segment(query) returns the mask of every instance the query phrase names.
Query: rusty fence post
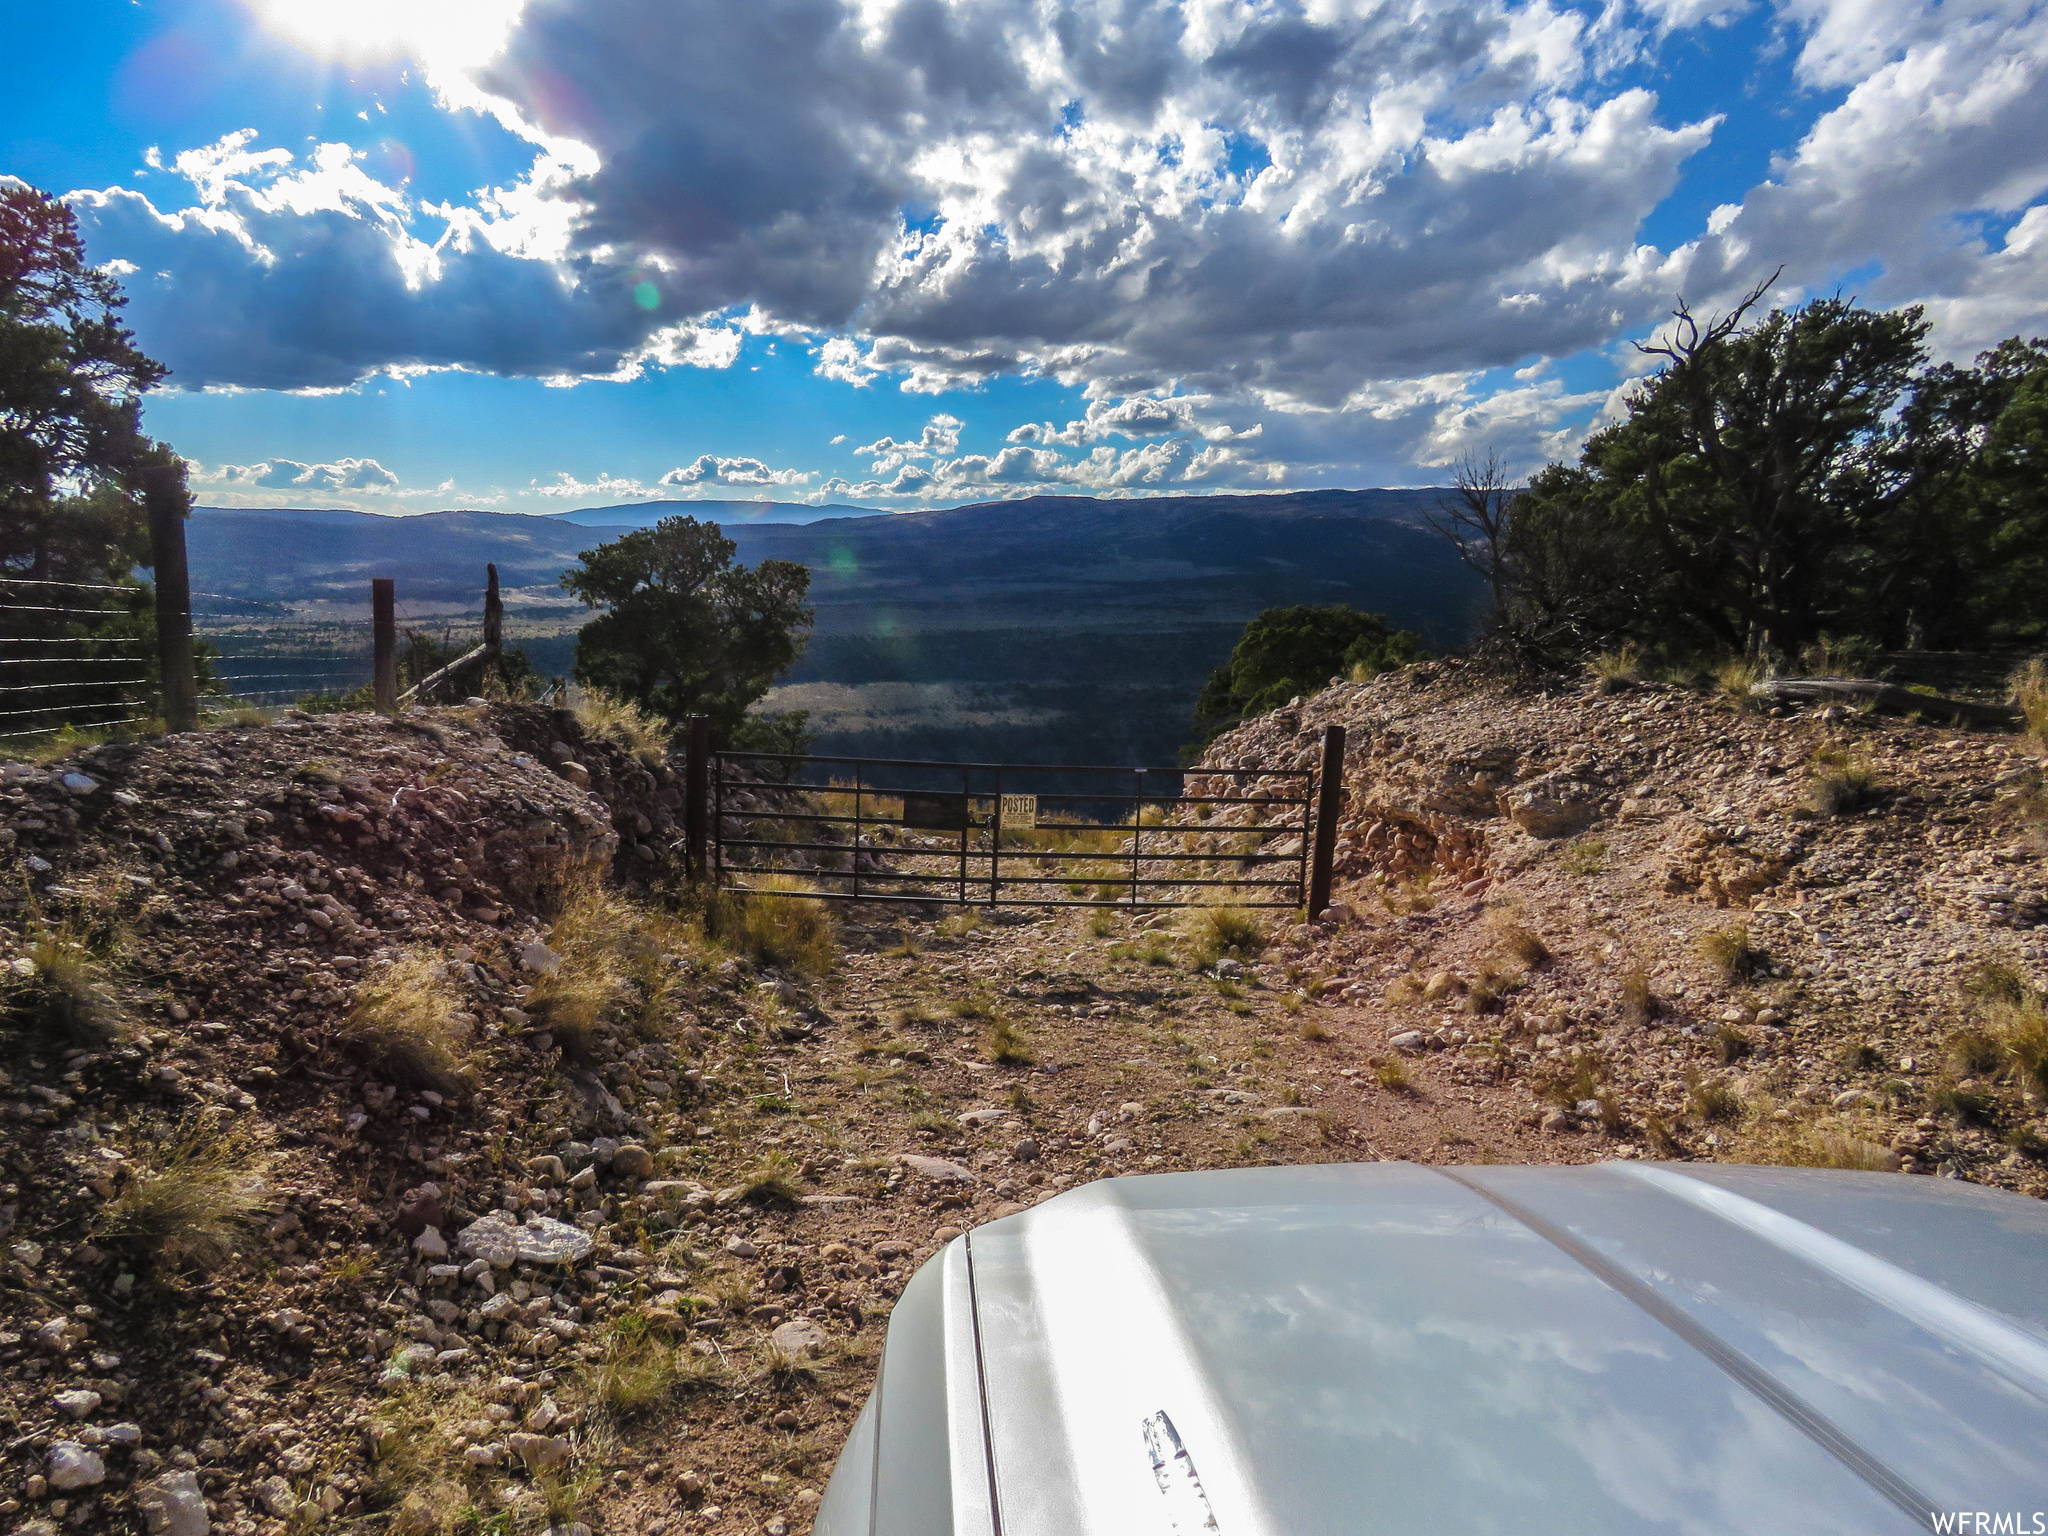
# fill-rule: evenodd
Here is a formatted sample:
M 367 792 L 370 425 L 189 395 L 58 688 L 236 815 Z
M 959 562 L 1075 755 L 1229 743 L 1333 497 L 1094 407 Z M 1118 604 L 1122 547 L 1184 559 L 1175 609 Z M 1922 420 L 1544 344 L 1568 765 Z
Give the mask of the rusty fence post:
M 1332 724 L 1325 729 L 1321 770 L 1319 778 L 1312 861 L 1306 910 L 1311 921 L 1319 917 L 1330 904 L 1337 825 L 1342 806 L 1345 729 Z
M 708 718 L 700 715 L 688 717 L 685 786 L 685 828 L 687 861 L 692 878 L 700 880 L 706 877 L 709 827 L 709 775 Z
M 398 706 L 398 687 L 395 600 L 395 581 L 387 577 L 372 580 L 373 632 L 373 690 L 375 711 L 384 714 L 396 714 Z

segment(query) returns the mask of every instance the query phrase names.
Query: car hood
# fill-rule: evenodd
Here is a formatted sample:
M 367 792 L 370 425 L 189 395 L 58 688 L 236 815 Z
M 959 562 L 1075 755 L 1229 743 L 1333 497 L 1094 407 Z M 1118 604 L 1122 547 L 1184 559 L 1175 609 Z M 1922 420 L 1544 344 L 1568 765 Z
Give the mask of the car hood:
M 880 1377 L 820 1510 L 819 1534 L 1040 1536 L 1385 1532 L 1869 1533 L 1929 1528 L 1951 1511 L 2020 1511 L 2022 1532 L 2048 1503 L 2048 1206 L 1944 1179 L 1719 1165 L 1426 1168 L 1392 1163 L 1163 1175 L 1102 1181 L 972 1231 L 924 1267 L 898 1303 Z

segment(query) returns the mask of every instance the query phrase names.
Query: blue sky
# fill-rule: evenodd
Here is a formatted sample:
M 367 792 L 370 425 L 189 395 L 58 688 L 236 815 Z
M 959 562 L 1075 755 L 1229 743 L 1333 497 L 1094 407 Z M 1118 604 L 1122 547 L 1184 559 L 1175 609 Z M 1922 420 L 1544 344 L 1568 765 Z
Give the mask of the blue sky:
M 184 454 L 211 504 L 554 510 L 640 499 L 750 496 L 907 509 L 1050 491 L 1124 495 L 1440 482 L 1461 453 L 1495 451 L 1520 468 L 1569 452 L 1627 389 L 1635 352 L 1680 296 L 1711 309 L 1782 266 L 1777 302 L 1848 287 L 1872 304 L 1926 304 L 1939 354 L 1965 358 L 2007 335 L 2048 331 L 2048 12 L 2023 0 L 1624 0 L 1580 7 L 1542 0 L 751 0 L 73 0 L 12 15 L 10 91 L 0 102 L 0 171 L 71 198 L 94 258 L 122 274 L 140 343 L 175 370 L 146 419 Z

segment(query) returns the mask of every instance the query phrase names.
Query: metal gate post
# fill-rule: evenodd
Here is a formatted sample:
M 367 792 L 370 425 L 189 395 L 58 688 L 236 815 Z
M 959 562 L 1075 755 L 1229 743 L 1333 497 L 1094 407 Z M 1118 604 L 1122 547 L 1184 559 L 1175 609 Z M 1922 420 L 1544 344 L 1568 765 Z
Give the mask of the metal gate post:
M 152 457 L 144 474 L 142 494 L 148 520 L 155 591 L 155 619 L 159 665 L 160 709 L 168 733 L 194 731 L 198 722 L 198 696 L 193 652 L 191 608 L 185 526 L 192 499 L 186 487 L 184 463 L 163 449 L 160 457 Z
M 702 715 L 688 717 L 685 775 L 685 817 L 686 861 L 692 879 L 702 880 L 706 871 L 707 837 L 709 826 L 709 776 L 708 719 Z
M 1342 803 L 1345 732 L 1343 726 L 1331 725 L 1325 729 L 1321 773 L 1319 780 L 1312 861 L 1306 910 L 1309 920 L 1317 919 L 1330 904 L 1337 825 Z

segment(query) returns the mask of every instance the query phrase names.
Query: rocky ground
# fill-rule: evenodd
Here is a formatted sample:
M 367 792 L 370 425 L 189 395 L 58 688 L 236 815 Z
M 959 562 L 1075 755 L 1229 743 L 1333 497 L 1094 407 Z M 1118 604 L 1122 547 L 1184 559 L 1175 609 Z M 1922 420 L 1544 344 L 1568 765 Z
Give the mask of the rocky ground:
M 280 720 L 0 768 L 11 1021 L 1 1073 L 0 1512 L 14 1528 L 272 1536 L 375 1522 L 397 1530 L 802 1531 L 874 1370 L 891 1302 L 915 1266 L 955 1233 L 1092 1178 L 1166 1168 L 1391 1157 L 1435 1161 L 1696 1157 L 1884 1166 L 2045 1192 L 2043 1105 L 2011 1047 L 2047 972 L 2039 757 L 2028 741 L 1831 711 L 1776 715 L 1680 689 L 1515 691 L 1444 662 L 1323 693 L 1221 738 L 1212 765 L 1306 764 L 1332 722 L 1350 734 L 1337 909 L 1255 940 L 1187 914 L 849 912 L 830 946 L 796 914 L 664 907 L 679 778 L 552 711 L 506 707 Z M 400 995 L 446 1025 L 445 1047 L 408 1045 L 388 1001 Z M 593 893 L 606 872 L 639 894 Z

